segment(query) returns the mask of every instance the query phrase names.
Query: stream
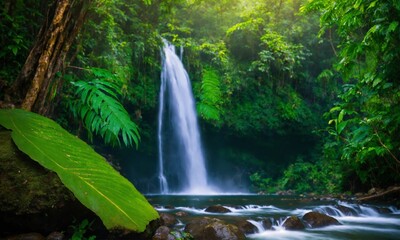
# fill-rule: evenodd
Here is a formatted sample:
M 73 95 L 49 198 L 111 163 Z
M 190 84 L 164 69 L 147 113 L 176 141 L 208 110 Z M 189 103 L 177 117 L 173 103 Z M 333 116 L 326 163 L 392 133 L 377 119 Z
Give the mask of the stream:
M 177 229 L 183 229 L 186 223 L 194 218 L 204 216 L 219 218 L 229 223 L 233 223 L 241 219 L 245 219 L 257 227 L 258 232 L 246 235 L 246 239 L 364 239 L 400 239 L 400 211 L 396 208 L 391 206 L 379 205 L 356 204 L 330 199 L 325 200 L 305 198 L 297 196 L 255 195 L 146 195 L 149 202 L 160 212 L 175 214 L 180 211 L 187 212 L 188 216 L 177 217 L 179 223 L 174 227 Z M 300 231 L 295 231 L 285 230 L 281 225 L 288 216 L 297 216 L 300 218 L 306 213 L 311 211 L 316 211 L 336 218 L 343 225 L 338 225 L 312 229 L 308 228 Z M 232 211 L 228 213 L 210 213 L 205 211 L 206 207 L 215 205 L 221 205 Z M 263 228 L 262 221 L 269 218 L 273 224 L 272 229 L 267 230 Z

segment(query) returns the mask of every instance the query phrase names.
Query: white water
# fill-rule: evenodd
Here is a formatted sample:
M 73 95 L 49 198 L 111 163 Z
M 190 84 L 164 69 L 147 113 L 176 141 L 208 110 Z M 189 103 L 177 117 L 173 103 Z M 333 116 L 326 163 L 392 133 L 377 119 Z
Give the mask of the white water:
M 400 211 L 393 207 L 383 207 L 376 206 L 355 204 L 343 202 L 302 202 L 298 200 L 282 199 L 276 199 L 266 196 L 247 196 L 243 195 L 230 197 L 224 196 L 168 196 L 162 201 L 162 196 L 159 201 L 151 200 L 158 204 L 165 204 L 174 208 L 155 207 L 159 212 L 167 212 L 173 214 L 180 211 L 190 214 L 186 217 L 177 217 L 184 225 L 193 218 L 207 216 L 213 218 L 219 218 L 233 223 L 239 219 L 245 219 L 256 227 L 257 231 L 254 233 L 246 235 L 246 239 L 255 239 L 259 240 L 276 239 L 372 239 L 400 239 Z M 306 229 L 296 231 L 286 230 L 283 224 L 287 217 L 292 216 L 296 216 L 301 219 L 306 213 L 312 211 L 320 212 L 335 218 L 342 224 L 319 228 L 312 228 L 306 225 Z M 205 211 L 205 207 L 219 203 L 232 211 L 227 213 L 211 213 Z M 270 219 L 272 225 L 269 230 L 263 225 L 263 221 Z M 390 211 L 379 212 L 380 210 L 385 209 Z M 269 202 L 272 205 L 262 205 Z
M 175 47 L 171 44 L 164 40 L 161 80 L 158 127 L 159 153 L 159 170 L 160 192 L 164 194 L 170 192 L 171 187 L 168 182 L 168 177 L 171 175 L 179 180 L 180 183 L 186 183 L 177 191 L 192 194 L 205 194 L 213 192 L 207 181 L 207 175 L 204 156 L 202 149 L 193 95 L 189 77 L 180 59 L 175 52 Z M 164 153 L 164 146 L 167 141 L 171 141 L 170 136 L 167 139 L 163 134 L 163 130 L 166 125 L 164 121 L 171 121 L 171 126 L 174 133 L 180 146 L 176 151 L 178 156 L 174 159 L 167 159 Z M 165 165 L 167 161 L 177 161 L 181 161 L 175 164 L 178 168 L 166 170 Z M 167 107 L 170 112 L 166 114 Z M 183 52 L 181 49 L 181 57 Z

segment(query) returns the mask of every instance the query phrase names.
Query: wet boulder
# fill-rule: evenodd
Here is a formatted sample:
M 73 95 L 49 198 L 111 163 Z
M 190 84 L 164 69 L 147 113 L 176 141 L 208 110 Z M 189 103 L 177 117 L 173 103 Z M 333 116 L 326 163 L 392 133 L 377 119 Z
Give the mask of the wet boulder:
M 268 219 L 264 219 L 262 222 L 262 224 L 265 230 L 271 230 L 273 226 L 273 222 L 269 217 Z
M 353 209 L 352 208 L 341 205 L 338 205 L 337 208 L 343 215 L 348 216 L 356 216 L 358 215 L 356 211 Z
M 165 213 L 160 213 L 159 216 L 160 214 L 161 225 L 169 227 L 173 226 L 177 223 L 177 219 L 176 218 L 173 214 Z
M 46 240 L 63 240 L 65 239 L 65 235 L 61 232 L 53 232 L 49 234 L 46 238 Z
M 239 230 L 245 234 L 252 234 L 257 232 L 257 227 L 255 225 L 248 221 L 244 219 L 240 219 L 235 225 L 239 228 Z
M 230 212 L 232 211 L 227 208 L 223 206 L 219 205 L 213 205 L 215 206 L 210 206 L 205 209 L 206 212 L 217 213 L 225 213 Z
M 183 211 L 179 211 L 175 213 L 176 216 L 181 217 L 185 217 L 189 215 L 189 213 Z
M 199 240 L 241 240 L 246 238 L 243 232 L 241 232 L 237 226 L 227 223 L 219 219 L 206 217 L 195 219 L 187 224 L 184 231 L 190 233 L 194 239 Z
M 296 216 L 289 216 L 284 222 L 282 226 L 287 230 L 301 230 L 305 228 L 305 226 L 301 220 Z
M 307 223 L 310 227 L 315 228 L 324 227 L 332 225 L 340 225 L 340 224 L 337 219 L 334 218 L 324 214 L 317 212 L 307 212 L 303 217 L 303 221 Z
M 390 214 L 394 212 L 389 208 L 385 207 L 376 207 L 376 211 L 380 214 Z
M 152 240 L 175 240 L 176 238 L 170 233 L 170 229 L 166 226 L 160 226 L 156 231 L 152 238 Z

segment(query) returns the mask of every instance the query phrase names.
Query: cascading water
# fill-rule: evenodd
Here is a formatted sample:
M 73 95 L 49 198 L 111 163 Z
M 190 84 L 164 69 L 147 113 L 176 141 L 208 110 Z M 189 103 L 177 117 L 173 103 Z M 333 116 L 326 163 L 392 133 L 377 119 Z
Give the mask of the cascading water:
M 258 195 L 226 195 L 204 196 L 164 196 L 160 195 L 151 197 L 151 202 L 156 208 L 160 212 L 176 215 L 180 223 L 169 228 L 177 231 L 184 229 L 185 225 L 196 220 L 201 221 L 207 217 L 221 219 L 221 230 L 223 222 L 243 226 L 243 220 L 247 220 L 246 227 L 241 228 L 245 235 L 246 239 L 262 240 L 277 239 L 281 240 L 292 239 L 327 239 L 331 240 L 352 239 L 374 240 L 379 239 L 400 239 L 400 211 L 394 206 L 349 203 L 332 199 L 305 198 L 298 196 Z M 311 212 L 317 212 L 335 219 L 340 223 L 322 227 L 312 226 L 314 221 L 305 221 L 304 215 Z M 284 224 L 288 219 L 294 216 L 301 220 L 300 225 L 304 224 L 304 229 L 290 230 L 290 224 Z M 227 213 L 207 212 L 207 208 L 218 203 L 231 212 Z M 178 212 L 187 214 L 177 214 Z
M 175 52 L 175 47 L 164 39 L 161 80 L 160 95 L 158 127 L 159 153 L 159 171 L 160 189 L 161 193 L 169 193 L 171 189 L 168 178 L 172 175 L 180 185 L 180 189 L 175 189 L 175 191 L 193 194 L 205 194 L 213 192 L 207 182 L 207 175 L 204 156 L 201 145 L 200 136 L 195 108 L 195 104 L 193 96 L 189 77 L 180 59 Z M 174 157 L 168 159 L 165 153 L 168 149 L 166 143 L 176 143 L 172 150 Z M 166 161 L 177 161 L 173 164 L 173 168 L 166 169 Z M 169 120 L 171 124 L 164 124 Z M 170 127 L 169 131 L 164 129 Z M 168 137 L 164 136 L 168 133 Z

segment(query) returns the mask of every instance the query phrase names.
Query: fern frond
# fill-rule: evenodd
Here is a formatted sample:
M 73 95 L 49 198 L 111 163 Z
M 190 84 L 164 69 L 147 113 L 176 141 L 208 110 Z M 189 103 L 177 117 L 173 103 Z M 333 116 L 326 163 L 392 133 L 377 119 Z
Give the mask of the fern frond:
M 219 121 L 220 119 L 220 106 L 222 103 L 222 95 L 220 87 L 220 79 L 215 69 L 209 68 L 205 68 L 203 74 L 201 89 L 200 100 L 197 107 L 198 113 L 205 119 Z
M 214 106 L 202 103 L 198 103 L 200 104 L 197 104 L 197 111 L 200 115 L 202 117 L 207 120 L 211 120 L 218 121 L 220 120 L 220 114 L 219 109 Z
M 108 81 L 112 74 L 105 69 L 91 69 L 93 74 L 96 78 L 90 81 L 77 81 L 72 83 L 76 88 L 75 94 L 80 98 L 78 100 L 71 110 L 79 117 L 90 134 L 96 134 L 101 136 L 106 144 L 117 145 L 121 146 L 121 138 L 123 144 L 126 146 L 138 145 L 140 138 L 138 127 L 130 118 L 129 114 L 118 99 L 120 88 L 117 84 Z

